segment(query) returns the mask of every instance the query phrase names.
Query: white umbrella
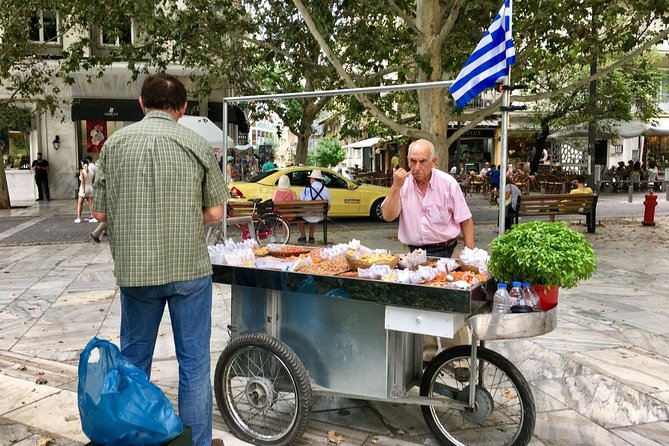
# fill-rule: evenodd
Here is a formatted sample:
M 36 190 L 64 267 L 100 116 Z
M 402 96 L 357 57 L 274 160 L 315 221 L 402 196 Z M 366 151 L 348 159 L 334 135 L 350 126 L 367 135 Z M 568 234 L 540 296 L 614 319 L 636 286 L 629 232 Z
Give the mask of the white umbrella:
M 218 149 L 223 149 L 223 130 L 207 118 L 206 117 L 198 116 L 185 115 L 177 122 L 185 127 L 190 129 L 206 139 L 213 148 Z M 233 148 L 235 145 L 233 139 L 228 136 L 227 139 L 227 148 Z

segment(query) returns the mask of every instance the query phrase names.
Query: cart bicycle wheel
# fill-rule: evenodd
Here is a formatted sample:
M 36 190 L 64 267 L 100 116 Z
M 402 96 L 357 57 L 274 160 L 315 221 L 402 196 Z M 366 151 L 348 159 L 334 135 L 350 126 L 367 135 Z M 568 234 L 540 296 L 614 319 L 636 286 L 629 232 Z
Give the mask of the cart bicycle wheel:
M 440 406 L 421 406 L 423 416 L 431 431 L 443 445 L 494 445 L 517 446 L 526 445 L 531 439 L 535 423 L 535 404 L 529 385 L 520 372 L 511 362 L 494 351 L 479 346 L 477 351 L 478 379 L 475 390 L 475 410 L 471 412 L 460 409 Z M 468 403 L 470 390 L 469 375 L 471 364 L 471 346 L 464 345 L 447 349 L 435 357 L 425 371 L 421 383 L 420 396 L 444 396 Z
M 306 370 L 297 355 L 284 343 L 263 333 L 254 333 L 240 336 L 232 340 L 221 354 L 216 366 L 214 386 L 217 405 L 224 420 L 234 435 L 243 440 L 256 444 L 276 446 L 290 445 L 305 433 L 312 405 L 311 388 Z
M 268 213 L 260 216 L 256 224 L 256 239 L 260 245 L 265 245 L 269 243 L 286 244 L 290 237 L 290 228 L 287 222 L 279 215 L 275 213 Z
M 205 232 L 205 238 L 207 246 L 215 245 L 216 244 L 223 243 L 224 241 L 222 226 L 220 221 L 208 224 L 204 226 Z

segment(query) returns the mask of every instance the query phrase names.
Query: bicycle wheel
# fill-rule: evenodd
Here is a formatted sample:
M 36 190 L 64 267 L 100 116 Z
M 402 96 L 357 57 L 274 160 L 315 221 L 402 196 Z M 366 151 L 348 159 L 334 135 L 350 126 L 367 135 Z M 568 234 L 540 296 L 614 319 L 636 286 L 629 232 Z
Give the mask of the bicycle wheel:
M 221 354 L 216 366 L 214 386 L 217 405 L 224 420 L 235 436 L 250 443 L 272 446 L 290 445 L 301 437 L 305 432 L 311 410 L 312 400 L 311 389 L 306 369 L 295 353 L 284 343 L 263 333 L 254 333 L 241 336 L 232 340 Z
M 204 226 L 206 245 L 213 245 L 221 243 L 224 243 L 225 238 L 223 236 L 222 223 L 220 221 L 208 224 Z
M 475 410 L 471 412 L 456 408 L 428 406 L 421 406 L 424 418 L 430 429 L 441 443 L 447 445 L 493 445 L 520 446 L 528 444 L 531 439 L 535 423 L 535 404 L 529 385 L 520 372 L 512 363 L 494 351 L 479 346 L 477 353 L 478 367 L 478 381 L 475 392 Z M 465 402 L 469 401 L 469 372 L 471 365 L 471 346 L 465 345 L 445 350 L 434 358 L 425 371 L 421 383 L 420 396 L 439 396 L 452 398 Z
M 260 216 L 258 220 L 255 224 L 256 232 L 256 239 L 260 245 L 265 245 L 270 243 L 285 244 L 287 243 L 290 237 L 290 228 L 288 224 L 279 214 L 273 213 L 268 213 Z

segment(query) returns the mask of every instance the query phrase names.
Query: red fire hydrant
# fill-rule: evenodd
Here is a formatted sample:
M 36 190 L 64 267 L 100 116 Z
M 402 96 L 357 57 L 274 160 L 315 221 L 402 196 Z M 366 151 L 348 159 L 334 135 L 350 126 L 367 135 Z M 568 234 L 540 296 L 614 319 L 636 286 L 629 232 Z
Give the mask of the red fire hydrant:
M 654 218 L 655 208 L 657 205 L 657 195 L 651 193 L 645 195 L 644 207 L 645 207 L 644 215 L 644 219 L 642 223 L 645 226 L 655 226 Z

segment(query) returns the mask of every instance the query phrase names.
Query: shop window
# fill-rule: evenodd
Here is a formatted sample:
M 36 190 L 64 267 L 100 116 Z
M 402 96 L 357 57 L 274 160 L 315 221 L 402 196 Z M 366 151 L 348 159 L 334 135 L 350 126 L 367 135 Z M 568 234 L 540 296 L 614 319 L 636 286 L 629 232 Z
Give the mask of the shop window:
M 11 131 L 7 132 L 0 132 L 0 146 L 2 149 L 3 162 L 6 169 L 30 169 L 29 142 L 28 133 L 17 131 Z
M 40 11 L 32 16 L 30 19 L 30 39 L 35 42 L 52 43 L 59 43 L 58 28 L 58 13 L 55 11 Z

